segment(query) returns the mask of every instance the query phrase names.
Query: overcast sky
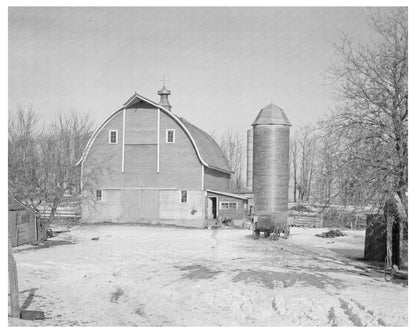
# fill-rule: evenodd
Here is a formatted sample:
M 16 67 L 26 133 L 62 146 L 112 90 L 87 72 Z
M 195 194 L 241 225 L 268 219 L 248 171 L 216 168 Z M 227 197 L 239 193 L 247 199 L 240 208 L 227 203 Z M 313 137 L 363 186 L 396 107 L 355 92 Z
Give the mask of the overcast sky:
M 163 75 L 168 78 L 167 86 L 172 92 L 170 99 L 173 112 L 185 118 L 210 133 L 215 132 L 218 138 L 228 127 L 243 131 L 249 128 L 260 109 L 272 102 L 284 109 L 290 121 L 296 126 L 302 123 L 313 123 L 333 105 L 331 86 L 326 84 L 323 76 L 328 66 L 334 59 L 333 43 L 339 41 L 342 33 L 348 33 L 352 39 L 364 41 L 374 37 L 367 23 L 368 8 L 289 7 L 244 8 L 229 7 L 215 8 L 137 8 L 133 7 L 111 8 L 62 8 L 9 8 L 9 111 L 16 110 L 18 103 L 25 107 L 31 104 L 44 120 L 50 119 L 56 111 L 74 109 L 80 112 L 91 112 L 96 125 L 131 97 L 134 92 L 158 102 L 157 90 L 161 88 Z

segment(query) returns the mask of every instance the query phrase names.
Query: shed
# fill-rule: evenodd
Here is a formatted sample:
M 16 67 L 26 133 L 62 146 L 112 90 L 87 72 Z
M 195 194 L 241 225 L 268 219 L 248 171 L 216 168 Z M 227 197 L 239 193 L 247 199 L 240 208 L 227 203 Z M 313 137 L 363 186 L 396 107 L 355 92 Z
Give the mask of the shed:
M 206 218 L 219 220 L 221 221 L 230 219 L 231 220 L 238 224 L 242 222 L 247 219 L 247 204 L 248 200 L 246 196 L 237 194 L 213 190 L 207 190 L 207 214 Z
M 8 196 L 8 233 L 13 247 L 25 244 L 29 244 L 38 243 L 46 239 L 46 230 L 41 220 L 41 215 L 24 204 L 19 200 L 9 191 Z
M 365 240 L 364 259 L 375 260 L 383 262 L 386 257 L 386 236 L 387 234 L 386 221 L 383 215 L 377 214 L 367 214 L 367 226 Z

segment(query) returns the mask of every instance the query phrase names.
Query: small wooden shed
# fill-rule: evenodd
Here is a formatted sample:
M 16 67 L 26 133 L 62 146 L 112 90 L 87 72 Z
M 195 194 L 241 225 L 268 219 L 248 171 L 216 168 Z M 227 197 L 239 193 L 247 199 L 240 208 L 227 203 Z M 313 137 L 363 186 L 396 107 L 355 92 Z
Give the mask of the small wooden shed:
M 367 226 L 365 240 L 364 257 L 365 259 L 381 261 L 381 262 L 385 261 L 387 248 L 386 244 L 387 240 L 387 227 L 386 220 L 384 216 L 380 214 L 367 214 Z
M 393 265 L 397 265 L 401 270 L 407 270 L 408 266 L 408 239 L 407 216 L 401 204 L 399 204 L 400 200 L 395 196 L 393 196 L 386 201 L 384 208 L 384 215 L 367 215 L 367 224 L 365 244 L 365 249 L 364 258 L 369 259 L 384 261 L 387 268 L 391 268 Z
M 25 244 L 32 244 L 41 242 L 46 239 L 46 230 L 42 223 L 40 214 L 28 207 L 20 201 L 9 191 L 8 196 L 8 233 L 13 247 Z

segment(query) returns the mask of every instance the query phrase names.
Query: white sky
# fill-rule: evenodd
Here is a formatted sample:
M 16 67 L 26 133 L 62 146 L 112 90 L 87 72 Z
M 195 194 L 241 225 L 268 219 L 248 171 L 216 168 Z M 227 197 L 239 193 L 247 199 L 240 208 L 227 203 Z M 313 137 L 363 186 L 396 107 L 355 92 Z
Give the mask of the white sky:
M 169 8 L 165 7 L 73 8 L 21 8 L 9 8 L 9 111 L 16 110 L 18 103 L 25 107 L 31 104 L 45 122 L 58 110 L 74 109 L 80 112 L 90 112 L 97 125 L 122 104 L 135 92 L 158 102 L 157 90 L 161 88 L 161 77 L 166 76 L 169 80 L 166 87 L 172 91 L 170 99 L 174 112 L 210 133 L 215 132 L 217 139 L 228 127 L 243 132 L 249 128 L 260 109 L 272 102 L 284 109 L 290 121 L 295 125 L 313 122 L 333 105 L 331 86 L 325 83 L 323 76 L 333 57 L 333 43 L 338 42 L 343 31 L 350 34 L 353 40 L 366 41 L 373 35 L 366 22 L 368 9 L 361 7 L 271 7 Z

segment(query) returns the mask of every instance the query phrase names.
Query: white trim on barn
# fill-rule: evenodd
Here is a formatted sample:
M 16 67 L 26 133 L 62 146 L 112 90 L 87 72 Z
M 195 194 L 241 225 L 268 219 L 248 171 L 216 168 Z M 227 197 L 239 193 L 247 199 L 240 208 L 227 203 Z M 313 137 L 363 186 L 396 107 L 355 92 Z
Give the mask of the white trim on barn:
M 190 140 L 196 152 L 198 158 L 203 165 L 211 169 L 219 171 L 225 173 L 229 174 L 233 173 L 233 172 L 212 166 L 209 165 L 203 160 L 195 141 L 189 131 L 179 118 L 170 111 L 159 104 L 148 99 L 136 93 L 122 106 L 118 109 L 105 120 L 95 131 L 89 140 L 85 148 L 81 159 L 77 162 L 76 166 L 80 165 L 86 158 L 93 143 L 99 132 L 124 108 L 128 108 L 128 106 L 132 105 L 135 99 L 139 99 L 144 101 L 154 106 L 175 120 L 184 131 Z
M 201 165 L 201 189 L 203 192 L 204 188 L 204 173 L 205 175 L 204 170 L 204 165 Z
M 156 170 L 158 174 L 160 171 L 160 110 L 158 107 L 157 116 L 157 170 Z
M 122 173 L 124 173 L 125 169 L 125 145 L 126 121 L 126 110 L 127 109 L 123 108 L 123 122 L 122 127 L 123 133 L 122 140 L 123 138 L 122 149 Z

